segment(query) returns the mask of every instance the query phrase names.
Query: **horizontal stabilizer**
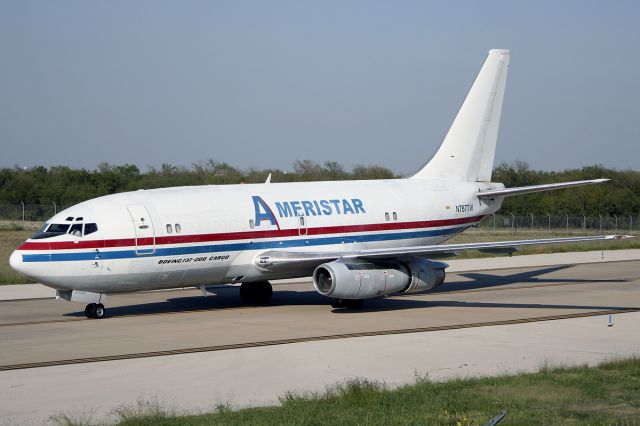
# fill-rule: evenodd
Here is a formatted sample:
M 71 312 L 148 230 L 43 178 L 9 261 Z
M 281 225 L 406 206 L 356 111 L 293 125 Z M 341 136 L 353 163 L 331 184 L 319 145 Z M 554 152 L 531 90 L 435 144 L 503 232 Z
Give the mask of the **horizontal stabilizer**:
M 535 185 L 530 186 L 509 188 L 500 189 L 483 191 L 477 194 L 479 198 L 494 198 L 510 196 L 530 193 L 554 190 L 559 189 L 594 184 L 610 181 L 610 179 L 594 179 L 592 180 L 587 180 L 559 183 Z

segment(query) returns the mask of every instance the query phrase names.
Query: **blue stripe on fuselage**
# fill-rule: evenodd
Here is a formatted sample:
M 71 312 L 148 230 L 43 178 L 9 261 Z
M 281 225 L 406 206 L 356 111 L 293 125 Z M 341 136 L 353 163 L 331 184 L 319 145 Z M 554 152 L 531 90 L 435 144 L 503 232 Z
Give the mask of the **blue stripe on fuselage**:
M 208 253 L 253 250 L 260 250 L 278 248 L 305 247 L 349 243 L 384 241 L 407 239 L 411 239 L 454 234 L 462 231 L 471 225 L 467 225 L 462 227 L 434 230 L 397 233 L 350 235 L 320 238 L 302 238 L 278 241 L 246 242 L 196 246 L 157 248 L 153 255 L 136 254 L 136 250 L 127 250 L 94 252 L 81 252 L 41 254 L 23 254 L 23 262 L 65 261 L 98 260 L 120 259 L 140 257 L 156 257 Z M 144 250 L 148 250 L 147 245 Z

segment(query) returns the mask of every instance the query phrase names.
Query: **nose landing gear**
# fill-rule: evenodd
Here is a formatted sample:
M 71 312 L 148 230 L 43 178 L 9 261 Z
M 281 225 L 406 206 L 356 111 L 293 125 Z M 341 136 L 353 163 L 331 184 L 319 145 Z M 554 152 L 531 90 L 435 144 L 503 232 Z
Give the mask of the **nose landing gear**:
M 85 316 L 88 318 L 99 319 L 104 318 L 105 314 L 105 308 L 103 304 L 101 303 L 95 304 L 97 303 L 91 303 L 86 306 L 85 311 Z

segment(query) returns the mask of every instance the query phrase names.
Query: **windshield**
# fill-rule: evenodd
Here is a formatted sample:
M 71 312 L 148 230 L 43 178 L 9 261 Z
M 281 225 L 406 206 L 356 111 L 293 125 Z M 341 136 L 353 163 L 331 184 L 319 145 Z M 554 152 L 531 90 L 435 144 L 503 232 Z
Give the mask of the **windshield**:
M 69 224 L 45 224 L 35 235 L 30 238 L 35 239 L 39 239 L 48 238 L 60 235 L 66 234 L 70 226 Z
M 80 223 L 68 224 L 53 224 L 45 223 L 30 239 L 42 239 L 49 238 L 61 235 L 68 234 L 79 237 L 85 236 L 97 232 L 98 228 L 97 223 L 88 223 L 84 224 Z

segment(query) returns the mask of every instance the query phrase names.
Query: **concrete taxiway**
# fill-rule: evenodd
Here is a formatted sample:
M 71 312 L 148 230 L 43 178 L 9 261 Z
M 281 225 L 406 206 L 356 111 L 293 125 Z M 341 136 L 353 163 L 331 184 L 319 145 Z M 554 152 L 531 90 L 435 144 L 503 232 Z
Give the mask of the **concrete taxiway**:
M 640 304 L 640 260 L 490 270 L 449 275 L 446 284 L 438 292 L 373 300 L 360 311 L 332 310 L 307 281 L 291 281 L 276 285 L 272 307 L 241 307 L 235 288 L 211 288 L 212 296 L 204 298 L 195 290 L 166 291 L 113 296 L 108 299 L 109 319 L 86 320 L 79 305 L 48 299 L 0 301 L 0 370 L 0 414 L 11 423 L 43 421 L 55 412 L 94 413 L 97 420 L 105 417 L 115 406 L 134 403 L 137 398 L 154 399 L 182 409 L 207 410 L 224 401 L 236 406 L 276 403 L 278 396 L 288 390 L 322 390 L 327 385 L 352 377 L 366 377 L 387 381 L 391 386 L 412 381 L 416 373 L 436 379 L 535 369 L 543 362 L 581 363 L 640 353 L 640 339 L 637 332 Z M 612 311 L 614 326 L 607 326 Z

